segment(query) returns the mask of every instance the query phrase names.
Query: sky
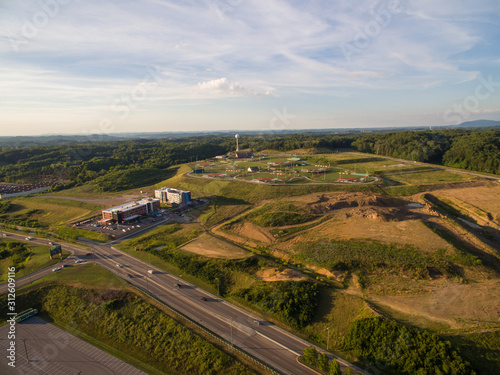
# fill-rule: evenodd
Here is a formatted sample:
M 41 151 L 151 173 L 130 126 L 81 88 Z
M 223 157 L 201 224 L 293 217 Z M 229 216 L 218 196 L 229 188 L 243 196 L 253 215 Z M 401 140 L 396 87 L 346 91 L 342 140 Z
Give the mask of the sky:
M 478 119 L 500 120 L 500 0 L 289 0 L 22 0 L 1 0 L 0 8 L 0 135 L 83 134 L 108 134 L 126 132 L 245 130 L 276 132 L 285 129 L 354 128 L 452 125 Z

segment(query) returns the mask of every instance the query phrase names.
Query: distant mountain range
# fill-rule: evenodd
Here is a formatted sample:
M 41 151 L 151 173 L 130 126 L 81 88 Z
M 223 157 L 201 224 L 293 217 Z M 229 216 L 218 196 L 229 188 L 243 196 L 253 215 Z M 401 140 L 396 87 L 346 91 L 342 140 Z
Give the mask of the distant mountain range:
M 473 120 L 475 121 L 470 121 L 464 122 L 455 126 L 456 127 L 470 128 L 483 127 L 487 127 L 500 126 L 500 121 L 488 120 Z
M 237 130 L 213 131 L 148 132 L 139 132 L 86 135 L 59 135 L 55 134 L 34 136 L 0 136 L 0 147 L 19 147 L 42 146 L 68 144 L 96 142 L 108 142 L 132 139 L 175 138 L 205 136 L 234 136 L 235 133 L 252 136 L 271 134 L 316 134 L 343 135 L 363 133 L 392 132 L 411 130 L 427 130 L 430 126 L 413 126 L 410 127 L 345 128 L 305 129 L 286 129 L 278 131 L 257 131 L 249 130 L 245 131 Z M 450 125 L 432 126 L 432 128 L 444 129 L 449 128 L 484 128 L 500 126 L 500 121 L 481 119 L 477 120 L 464 122 L 457 125 Z

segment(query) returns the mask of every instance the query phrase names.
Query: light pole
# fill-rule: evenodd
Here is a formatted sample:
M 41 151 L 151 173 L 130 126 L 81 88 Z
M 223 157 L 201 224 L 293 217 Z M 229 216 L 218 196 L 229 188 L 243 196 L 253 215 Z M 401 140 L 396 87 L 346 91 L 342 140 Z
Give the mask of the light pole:
M 231 346 L 234 347 L 233 340 L 233 318 L 231 321 Z
M 329 332 L 329 327 L 327 327 L 327 352 L 329 349 L 329 335 L 330 337 Z

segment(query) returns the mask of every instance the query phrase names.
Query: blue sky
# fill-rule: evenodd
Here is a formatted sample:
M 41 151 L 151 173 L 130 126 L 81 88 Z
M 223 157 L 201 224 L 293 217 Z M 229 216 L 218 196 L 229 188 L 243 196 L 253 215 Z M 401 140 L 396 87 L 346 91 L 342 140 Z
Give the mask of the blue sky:
M 256 0 L 114 0 L 51 0 L 29 1 L 5 0 L 0 3 L 0 120 L 2 135 L 76 134 L 152 131 L 243 130 L 275 131 L 282 129 L 373 127 L 454 124 L 481 118 L 500 120 L 500 0 L 456 1 L 404 0 L 328 0 L 290 1 Z

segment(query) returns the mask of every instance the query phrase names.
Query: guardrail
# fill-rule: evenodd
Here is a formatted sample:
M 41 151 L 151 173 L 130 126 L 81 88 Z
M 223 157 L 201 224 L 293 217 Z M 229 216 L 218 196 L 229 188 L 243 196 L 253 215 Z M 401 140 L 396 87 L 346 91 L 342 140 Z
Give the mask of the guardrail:
M 142 287 L 129 283 L 129 284 L 138 289 L 149 296 L 154 299 L 163 306 L 178 316 L 188 321 L 199 329 L 200 329 L 218 341 L 222 344 L 236 351 L 240 354 L 244 356 L 251 361 L 259 365 L 269 371 L 275 375 L 287 375 L 283 373 L 278 371 L 274 368 L 263 361 L 235 346 L 228 341 L 205 327 L 201 325 L 197 322 L 174 308 L 159 300 L 145 289 Z

